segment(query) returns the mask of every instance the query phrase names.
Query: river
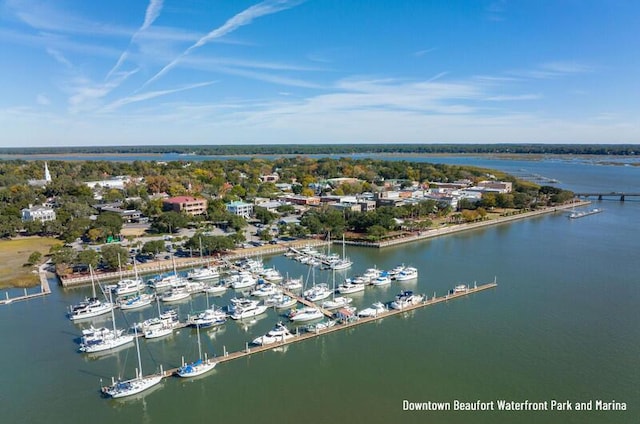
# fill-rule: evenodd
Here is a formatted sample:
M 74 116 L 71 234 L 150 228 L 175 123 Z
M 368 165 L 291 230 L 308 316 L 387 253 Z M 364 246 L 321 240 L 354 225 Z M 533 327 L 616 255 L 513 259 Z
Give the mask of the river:
M 134 376 L 137 355 L 134 347 L 94 360 L 77 353 L 81 325 L 72 324 L 65 316 L 66 307 L 90 293 L 88 288 L 63 290 L 54 284 L 50 297 L 0 307 L 1 360 L 0 391 L 3 423 L 110 423 L 287 422 L 324 423 L 336 420 L 350 422 L 513 423 L 631 423 L 640 415 L 640 332 L 638 262 L 640 201 L 630 198 L 623 202 L 611 199 L 593 203 L 605 212 L 572 221 L 560 213 L 380 250 L 348 247 L 347 254 L 356 262 L 348 274 L 360 273 L 371 266 L 387 269 L 401 263 L 418 267 L 420 274 L 418 282 L 403 285 L 420 293 L 443 294 L 458 283 L 489 282 L 496 277 L 499 287 L 463 298 L 288 346 L 282 351 L 270 351 L 219 365 L 212 373 L 191 382 L 170 377 L 148 395 L 128 401 L 103 400 L 98 393 L 101 378 L 106 384 L 113 375 Z M 637 191 L 640 186 L 640 168 L 581 161 L 530 161 L 455 157 L 415 159 L 474 165 L 515 172 L 529 172 L 560 180 L 560 187 L 578 191 Z M 628 411 L 535 411 L 523 412 L 403 411 L 403 402 L 501 401 L 615 401 L 625 403 Z M 271 309 L 265 316 L 246 325 L 230 321 L 220 329 L 202 333 L 203 349 L 211 355 L 243 348 L 244 343 L 268 331 L 280 317 Z M 185 328 L 170 338 L 140 344 L 144 371 L 151 374 L 161 363 L 165 368 L 178 366 L 182 355 L 193 360 L 197 354 L 196 332 Z M 377 300 L 390 301 L 401 288 L 398 282 L 387 288 L 370 288 L 353 301 L 361 309 Z M 282 256 L 265 258 L 265 264 L 277 267 L 283 274 L 308 276 L 307 267 Z M 115 312 L 120 327 L 157 313 L 153 307 L 136 312 Z M 181 316 L 205 306 L 208 298 L 200 296 L 179 305 Z M 227 304 L 233 292 L 208 300 L 220 306 Z M 317 272 L 315 281 L 332 282 L 328 272 Z M 111 325 L 106 318 L 94 324 Z

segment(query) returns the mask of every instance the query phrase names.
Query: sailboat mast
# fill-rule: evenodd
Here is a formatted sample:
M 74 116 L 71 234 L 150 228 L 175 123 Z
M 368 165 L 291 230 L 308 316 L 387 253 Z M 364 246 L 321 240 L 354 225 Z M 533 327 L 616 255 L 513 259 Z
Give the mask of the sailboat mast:
M 92 284 L 92 297 L 95 298 L 96 298 L 95 282 L 94 277 L 93 270 L 91 264 L 89 264 L 90 275 Z
M 202 352 L 201 347 L 200 332 L 199 330 L 200 326 L 198 325 L 196 325 L 197 333 L 198 343 L 199 359 L 202 359 Z
M 134 336 L 136 345 L 138 364 L 138 368 L 139 372 L 138 376 L 135 376 L 139 379 L 141 379 L 143 375 L 142 367 L 141 362 L 141 358 L 140 354 L 139 343 L 137 335 L 137 330 L 134 326 Z
M 113 292 L 109 291 L 109 301 L 112 306 L 111 309 L 111 314 L 113 329 L 114 335 L 118 333 L 117 332 L 115 321 L 114 307 L 113 306 L 112 293 Z

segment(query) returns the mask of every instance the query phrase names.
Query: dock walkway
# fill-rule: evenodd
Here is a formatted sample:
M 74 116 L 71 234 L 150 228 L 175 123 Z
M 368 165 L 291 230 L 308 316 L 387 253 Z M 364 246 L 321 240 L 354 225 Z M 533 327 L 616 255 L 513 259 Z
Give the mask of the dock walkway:
M 243 350 L 228 353 L 223 347 L 223 355 L 211 359 L 219 363 L 227 362 L 254 354 L 280 348 L 284 346 L 354 327 L 411 311 L 425 307 L 461 298 L 465 296 L 497 287 L 497 282 L 493 282 L 469 288 L 465 292 L 454 293 L 450 293 L 446 295 L 429 299 L 425 298 L 423 302 L 397 310 L 391 309 L 372 317 L 361 318 L 355 321 L 343 323 L 339 323 L 334 326 L 308 333 L 297 333 L 295 337 L 285 340 L 281 342 L 262 346 L 255 346 L 249 347 L 248 342 Z M 163 377 L 169 377 L 173 375 L 177 372 L 178 368 L 163 370 Z M 305 304 L 310 303 L 314 307 L 318 307 L 311 302 L 305 300 Z

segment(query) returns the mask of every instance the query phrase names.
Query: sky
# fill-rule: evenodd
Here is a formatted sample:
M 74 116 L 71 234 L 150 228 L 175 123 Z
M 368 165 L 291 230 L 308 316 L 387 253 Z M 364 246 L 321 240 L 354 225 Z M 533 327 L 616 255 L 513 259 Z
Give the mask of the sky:
M 0 0 L 0 147 L 228 144 L 412 143 L 640 143 L 640 2 L 635 0 L 258 0 Z

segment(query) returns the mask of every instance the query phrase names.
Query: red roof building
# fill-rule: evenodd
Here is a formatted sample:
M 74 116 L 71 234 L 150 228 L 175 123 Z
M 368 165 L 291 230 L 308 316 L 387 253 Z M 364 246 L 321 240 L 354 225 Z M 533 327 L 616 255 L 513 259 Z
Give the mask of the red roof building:
M 204 198 L 198 198 L 190 196 L 179 196 L 168 198 L 163 200 L 163 205 L 165 210 L 180 212 L 183 212 L 190 215 L 198 215 L 205 214 L 207 210 L 207 200 Z

